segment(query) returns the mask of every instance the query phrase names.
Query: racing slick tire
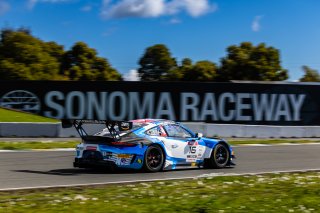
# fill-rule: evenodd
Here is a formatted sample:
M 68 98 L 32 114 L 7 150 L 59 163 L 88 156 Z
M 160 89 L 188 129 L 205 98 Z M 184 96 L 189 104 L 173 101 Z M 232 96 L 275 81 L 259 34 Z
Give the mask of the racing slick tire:
M 165 159 L 163 151 L 159 146 L 152 145 L 148 147 L 145 153 L 144 159 L 144 163 L 143 168 L 146 172 L 157 172 L 163 169 L 164 161 L 165 163 L 164 157 Z
M 208 168 L 213 168 L 218 169 L 223 168 L 228 165 L 228 164 L 230 157 L 230 153 L 229 148 L 224 144 L 220 143 L 218 144 L 217 144 L 211 154 L 210 159 L 209 158 L 206 164 L 207 169 Z

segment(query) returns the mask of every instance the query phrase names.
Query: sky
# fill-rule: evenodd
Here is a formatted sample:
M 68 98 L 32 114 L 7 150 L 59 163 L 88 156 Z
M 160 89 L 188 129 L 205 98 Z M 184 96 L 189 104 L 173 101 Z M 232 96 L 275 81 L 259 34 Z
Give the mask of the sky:
M 107 58 L 111 65 L 124 75 L 127 80 L 137 79 L 135 71 L 139 66 L 138 61 L 147 47 L 157 44 L 164 44 L 169 48 L 172 55 L 179 62 L 186 57 L 190 58 L 194 61 L 209 60 L 219 64 L 221 58 L 226 56 L 226 48 L 231 45 L 238 45 L 242 42 L 248 41 L 256 45 L 263 42 L 280 50 L 282 66 L 289 71 L 290 81 L 298 80 L 303 74 L 301 67 L 307 65 L 314 69 L 320 70 L 320 0 L 314 0 L 95 0 L 91 1 L 87 0 L 0 0 L 0 28 L 9 27 L 13 28 L 26 27 L 30 29 L 33 35 L 45 41 L 54 41 L 68 49 L 78 41 L 83 41 L 96 50 L 100 56 Z

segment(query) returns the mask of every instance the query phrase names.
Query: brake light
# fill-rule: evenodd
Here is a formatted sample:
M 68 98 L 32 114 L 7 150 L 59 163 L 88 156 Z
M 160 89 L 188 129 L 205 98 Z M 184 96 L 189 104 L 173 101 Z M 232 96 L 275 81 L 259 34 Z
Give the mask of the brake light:
M 119 141 L 117 142 L 113 142 L 110 144 L 117 146 L 131 146 L 129 147 L 134 146 L 138 145 L 137 144 L 133 143 L 128 143 Z
M 87 145 L 86 150 L 92 151 L 96 151 L 97 149 L 97 147 L 93 146 L 88 146 Z

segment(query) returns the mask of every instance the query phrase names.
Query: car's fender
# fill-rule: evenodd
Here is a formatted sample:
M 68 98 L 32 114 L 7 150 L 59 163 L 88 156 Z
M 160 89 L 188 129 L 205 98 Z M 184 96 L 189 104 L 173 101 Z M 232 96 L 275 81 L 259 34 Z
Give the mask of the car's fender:
M 203 138 L 201 139 L 205 142 L 206 146 L 206 150 L 204 156 L 205 159 L 211 158 L 210 157 L 212 153 L 212 152 L 217 145 L 218 144 L 223 144 L 227 146 L 231 154 L 232 150 L 232 149 L 228 143 L 222 139 L 212 138 Z

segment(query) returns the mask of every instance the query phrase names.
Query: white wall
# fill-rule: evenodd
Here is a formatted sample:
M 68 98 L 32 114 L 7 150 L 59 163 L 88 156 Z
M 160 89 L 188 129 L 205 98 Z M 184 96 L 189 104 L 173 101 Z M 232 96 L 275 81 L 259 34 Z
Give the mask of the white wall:
M 320 126 L 270 126 L 248 125 L 226 124 L 217 124 L 195 123 L 185 123 L 185 125 L 195 132 L 200 132 L 209 137 L 215 136 L 226 137 L 271 138 L 297 138 L 320 137 Z M 78 137 L 78 134 L 74 128 L 63 129 L 60 123 L 0 123 L 0 137 Z M 104 127 L 100 125 L 88 125 L 85 129 L 91 134 L 100 130 Z
M 7 123 L 1 123 L 0 121 L 0 137 L 57 137 L 59 134 L 61 124 L 59 123 L 39 123 L 21 122 L 17 123 L 13 122 Z
M 196 132 L 202 132 L 205 136 L 233 137 L 237 137 L 260 138 L 300 138 L 307 137 L 305 138 L 316 137 L 320 137 L 320 126 L 281 126 L 249 125 L 227 124 L 217 124 L 195 123 L 185 123 L 189 128 Z

